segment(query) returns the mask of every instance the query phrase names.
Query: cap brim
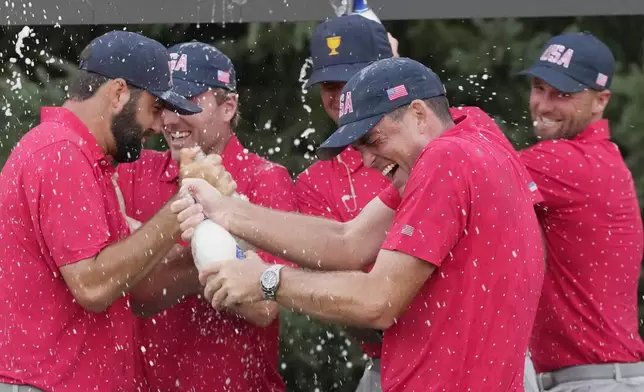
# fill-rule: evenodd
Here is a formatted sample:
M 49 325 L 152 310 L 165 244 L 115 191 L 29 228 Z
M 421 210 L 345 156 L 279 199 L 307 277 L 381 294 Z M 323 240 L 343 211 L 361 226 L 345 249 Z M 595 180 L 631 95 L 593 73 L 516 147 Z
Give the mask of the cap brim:
M 590 88 L 558 70 L 551 68 L 537 65 L 518 73 L 519 75 L 530 76 L 538 78 L 542 80 L 557 90 L 564 93 L 574 93 L 586 90 Z
M 150 91 L 151 94 L 157 97 L 167 105 L 169 109 L 173 110 L 180 114 L 187 115 L 199 113 L 203 110 L 201 107 L 191 102 L 181 95 L 180 95 L 173 91 Z
M 331 159 L 342 152 L 346 147 L 357 141 L 366 134 L 382 120 L 386 114 L 385 113 L 374 116 L 350 123 L 344 125 L 339 128 L 328 138 L 321 144 L 316 153 L 320 160 L 327 160 Z
M 306 89 L 316 84 L 324 82 L 346 82 L 359 71 L 371 63 L 369 62 L 361 62 L 363 63 L 343 64 L 338 64 L 316 69 L 312 72 L 311 76 L 305 85 Z
M 173 86 L 172 91 L 184 97 L 193 97 L 201 94 L 207 91 L 210 87 L 204 84 L 194 82 L 176 78 L 173 78 Z

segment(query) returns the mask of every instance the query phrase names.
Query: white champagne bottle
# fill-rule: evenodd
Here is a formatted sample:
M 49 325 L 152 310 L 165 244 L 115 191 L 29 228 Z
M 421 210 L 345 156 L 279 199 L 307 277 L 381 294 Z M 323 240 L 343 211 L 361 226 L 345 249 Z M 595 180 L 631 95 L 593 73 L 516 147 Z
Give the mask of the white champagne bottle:
M 221 226 L 209 219 L 204 219 L 195 229 L 191 242 L 191 249 L 195 265 L 199 271 L 201 271 L 221 261 L 244 258 L 243 251 L 251 248 L 247 243 L 240 241 L 246 249 L 242 249 L 238 243 L 237 239 Z M 203 152 L 199 152 L 194 161 L 201 161 L 207 157 Z M 243 199 L 240 195 L 235 192 L 231 197 Z
M 243 260 L 244 256 L 234 237 L 221 226 L 209 219 L 206 219 L 198 225 L 195 229 L 191 243 L 191 249 L 195 265 L 199 271 L 206 269 L 221 261 L 237 259 Z
M 354 0 L 351 5 L 351 10 L 350 14 L 357 14 L 381 24 L 383 24 L 378 17 L 368 5 L 366 0 Z

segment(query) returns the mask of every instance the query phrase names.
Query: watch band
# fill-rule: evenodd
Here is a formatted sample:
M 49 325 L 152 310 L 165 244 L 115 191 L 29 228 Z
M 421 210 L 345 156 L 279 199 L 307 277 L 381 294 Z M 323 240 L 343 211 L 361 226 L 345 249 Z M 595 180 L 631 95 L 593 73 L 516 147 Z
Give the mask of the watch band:
M 284 265 L 278 265 L 274 265 L 266 269 L 262 274 L 260 278 L 260 284 L 262 288 L 264 294 L 264 298 L 267 300 L 276 301 L 276 292 L 279 287 L 280 283 L 280 275 L 281 269 L 285 267 Z

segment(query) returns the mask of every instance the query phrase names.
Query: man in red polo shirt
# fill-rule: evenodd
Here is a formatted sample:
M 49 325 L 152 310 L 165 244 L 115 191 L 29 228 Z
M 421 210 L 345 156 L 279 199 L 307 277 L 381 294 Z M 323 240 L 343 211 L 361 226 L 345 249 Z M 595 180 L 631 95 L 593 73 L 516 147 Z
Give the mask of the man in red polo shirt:
M 0 324 L 0 389 L 16 391 L 135 391 L 136 366 L 133 335 L 134 317 L 127 303 L 130 291 L 161 259 L 178 237 L 179 229 L 176 218 L 166 205 L 148 224 L 132 235 L 120 209 L 113 182 L 112 160 L 126 162 L 138 159 L 144 130 L 161 131 L 163 104 L 186 114 L 202 111 L 199 107 L 172 93 L 168 53 L 161 43 L 134 33 L 114 31 L 94 39 L 82 52 L 79 73 L 69 89 L 70 98 L 60 107 L 42 108 L 41 123 L 26 134 L 12 152 L 0 175 L 0 312 L 4 320 Z
M 332 322 L 385 330 L 382 357 L 382 386 L 385 391 L 501 390 L 522 391 L 524 358 L 543 280 L 543 252 L 538 222 L 533 209 L 533 185 L 511 144 L 496 127 L 483 128 L 466 115 L 452 120 L 442 82 L 430 69 L 410 59 L 396 58 L 377 61 L 359 72 L 343 87 L 339 130 L 323 143 L 317 155 L 327 160 L 351 143 L 361 151 L 365 164 L 385 172 L 393 183 L 348 224 L 272 211 L 224 197 L 202 179 L 185 179 L 183 190 L 191 194 L 171 204 L 189 241 L 193 228 L 191 222 L 206 215 L 245 240 L 274 251 L 282 250 L 298 262 L 317 258 L 321 265 L 343 258 L 352 263 L 376 259 L 375 266 L 367 273 L 361 271 L 316 273 L 267 265 L 249 252 L 243 263 L 222 262 L 200 277 L 206 285 L 204 296 L 218 309 L 265 298 Z M 382 228 L 393 217 L 393 226 Z
M 532 77 L 530 107 L 535 133 L 541 141 L 520 153 L 521 157 L 541 191 L 544 201 L 539 205 L 538 214 L 545 236 L 547 251 L 547 271 L 534 329 L 531 352 L 541 390 L 573 391 L 644 391 L 644 344 L 638 333 L 637 292 L 644 243 L 640 210 L 632 176 L 616 145 L 611 142 L 608 122 L 602 116 L 611 96 L 609 89 L 615 67 L 614 56 L 606 45 L 589 33 L 569 33 L 552 38 L 535 64 L 523 73 Z
M 394 56 L 386 29 L 381 24 L 357 15 L 347 15 L 328 20 L 318 25 L 312 36 L 310 46 L 313 71 L 306 85 L 307 88 L 319 84 L 321 101 L 326 112 L 334 122 L 338 122 L 340 92 L 350 77 L 373 61 Z M 341 222 L 346 222 L 356 217 L 368 203 L 390 184 L 390 180 L 377 170 L 364 166 L 359 151 L 349 147 L 329 161 L 317 161 L 298 176 L 295 183 L 295 192 L 299 213 L 329 218 Z M 367 330 L 352 329 L 348 331 L 361 343 L 362 350 L 369 358 L 356 392 L 381 392 L 380 379 L 381 333 Z M 340 37 L 340 45 L 332 53 L 328 41 L 330 37 Z M 343 265 L 329 266 L 330 269 L 345 270 L 348 266 L 345 262 Z
M 317 26 L 310 43 L 313 64 L 313 72 L 305 87 L 319 85 L 321 100 L 325 110 L 334 122 L 339 123 L 340 93 L 345 84 L 353 75 L 373 61 L 397 56 L 397 42 L 389 35 L 381 24 L 357 15 L 348 15 L 326 21 Z M 349 146 L 331 160 L 321 160 L 316 162 L 299 175 L 295 183 L 295 192 L 299 213 L 323 217 L 341 222 L 348 222 L 357 216 L 367 204 L 392 182 L 379 171 L 364 165 L 360 154 L 354 147 Z M 351 334 L 360 341 L 362 349 L 369 358 L 364 374 L 360 381 L 356 392 L 382 391 L 380 378 L 381 334 L 359 329 L 350 329 Z M 464 107 L 450 109 L 454 118 L 471 113 L 481 124 L 496 126 L 488 115 L 477 108 Z M 340 265 L 326 265 L 325 268 L 339 270 L 352 269 L 346 260 L 342 260 Z M 332 37 L 340 37 L 340 44 L 334 53 L 330 51 L 328 40 Z M 307 265 L 308 268 L 316 268 L 316 265 Z M 369 265 L 367 271 L 373 266 Z
M 160 267 L 144 282 L 148 287 L 149 299 L 135 304 L 142 313 L 153 314 L 164 308 L 171 307 L 139 323 L 145 360 L 145 374 L 149 385 L 153 391 L 233 391 L 282 392 L 285 388 L 278 371 L 279 306 L 275 302 L 265 301 L 218 313 L 198 295 L 203 292 L 188 246 L 177 252 L 177 258 Z M 148 221 L 179 189 L 178 164 L 179 152 L 182 148 L 199 146 L 204 152 L 219 154 L 223 157 L 223 164 L 237 184 L 237 191 L 255 204 L 285 211 L 296 211 L 292 180 L 287 169 L 247 151 L 233 134 L 238 117 L 235 70 L 229 58 L 212 46 L 197 42 L 175 45 L 169 49 L 172 60 L 174 90 L 205 109 L 201 114 L 186 117 L 167 112 L 164 116 L 164 136 L 170 148 L 167 152 L 144 150 L 141 159 L 132 164 L 119 166 L 119 176 L 128 214 L 141 221 Z M 262 259 L 270 263 L 283 263 L 280 259 L 266 252 L 260 252 Z

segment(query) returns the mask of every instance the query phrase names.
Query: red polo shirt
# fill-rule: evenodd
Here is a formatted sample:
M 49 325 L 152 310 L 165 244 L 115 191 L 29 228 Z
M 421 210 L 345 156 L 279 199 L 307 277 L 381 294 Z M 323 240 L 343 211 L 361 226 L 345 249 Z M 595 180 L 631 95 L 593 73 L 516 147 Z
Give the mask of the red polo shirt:
M 298 176 L 295 186 L 295 193 L 297 200 L 297 205 L 300 213 L 328 218 L 341 222 L 346 222 L 354 219 L 370 201 L 391 184 L 391 181 L 377 170 L 365 167 L 360 153 L 351 147 L 347 147 L 341 154 L 331 160 L 316 162 Z M 471 116 L 473 121 L 485 127 L 489 126 L 498 127 L 488 114 L 477 107 L 455 107 L 450 109 L 452 117 L 456 118 L 466 114 Z M 369 357 L 381 357 L 381 344 L 361 344 L 362 349 Z
M 533 188 L 528 185 L 531 181 L 512 146 L 497 128 L 486 129 L 478 126 L 468 115 L 455 120 L 456 126 L 428 144 L 413 167 L 387 238 L 381 248 L 409 254 L 434 265 L 436 269 L 394 325 L 385 331 L 382 364 L 383 391 L 523 391 L 524 359 L 543 281 L 544 259 L 538 221 L 533 208 Z M 390 187 L 380 197 L 386 199 L 397 196 Z
M 535 323 L 531 352 L 535 368 L 539 373 L 576 365 L 644 361 L 644 345 L 638 333 L 637 290 L 643 251 L 643 237 L 641 215 L 633 179 L 616 145 L 609 141 L 609 125 L 607 119 L 594 123 L 572 140 L 554 140 L 542 141 L 520 153 L 522 160 L 537 183 L 545 200 L 537 210 L 545 235 L 547 248 L 547 267 L 542 296 Z
M 112 180 L 114 169 L 88 129 L 73 113 L 63 108 L 42 108 L 41 123 L 23 137 L 12 152 L 0 175 L 0 308 L 3 320 L 0 324 L 0 382 L 31 385 L 46 391 L 134 391 L 135 360 L 133 336 L 134 317 L 125 298 L 118 300 L 103 313 L 90 313 L 78 305 L 61 275 L 59 268 L 94 256 L 107 246 L 129 235 L 129 229 L 121 213 Z
M 284 391 L 284 384 L 278 372 L 279 339 L 279 319 L 266 328 L 257 327 L 234 314 L 216 311 L 202 299 L 193 296 L 151 318 L 139 319 L 144 348 L 146 379 L 154 391 L 174 391 L 279 392 Z M 144 150 L 139 160 L 132 164 L 119 165 L 119 184 L 122 190 L 129 215 L 140 221 L 148 221 L 178 190 L 178 163 L 172 159 L 169 151 L 163 152 Z M 222 152 L 223 164 L 238 184 L 238 193 L 248 196 L 251 203 L 285 211 L 296 211 L 293 190 L 293 183 L 289 173 L 285 168 L 248 152 L 234 136 Z M 258 252 L 264 261 L 275 263 L 283 261 L 265 252 Z

